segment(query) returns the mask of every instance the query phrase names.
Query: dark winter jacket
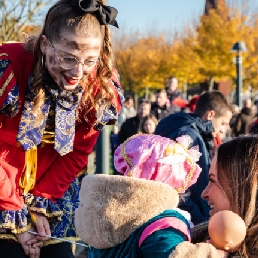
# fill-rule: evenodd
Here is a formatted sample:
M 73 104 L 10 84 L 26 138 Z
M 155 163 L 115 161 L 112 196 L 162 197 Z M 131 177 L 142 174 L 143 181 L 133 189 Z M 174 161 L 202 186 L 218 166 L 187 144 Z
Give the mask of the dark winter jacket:
M 252 122 L 254 122 L 254 116 L 252 112 L 251 108 L 244 107 L 246 108 L 243 108 L 239 114 L 238 114 L 235 125 L 235 128 L 234 133 L 235 131 L 235 136 L 244 135 L 242 134 L 247 134 L 249 133 Z
M 193 146 L 198 145 L 199 149 L 202 154 L 198 163 L 202 169 L 202 171 L 196 183 L 190 187 L 190 195 L 185 201 L 181 203 L 180 208 L 187 211 L 191 214 L 192 220 L 195 224 L 204 220 L 208 218 L 210 209 L 206 201 L 201 198 L 201 194 L 204 189 L 208 184 L 208 174 L 211 161 L 212 152 L 214 144 L 213 139 L 212 133 L 214 130 L 211 121 L 203 122 L 200 117 L 195 114 L 185 113 L 175 113 L 177 114 L 172 114 L 165 118 L 160 121 L 155 131 L 155 135 L 160 135 L 174 140 L 178 137 L 184 135 L 189 135 L 193 140 Z
M 161 107 L 156 104 L 157 103 L 153 103 L 151 107 L 151 112 L 157 119 L 159 121 L 164 118 L 170 114 L 170 112 L 169 108 L 165 105 Z
M 118 134 L 117 145 L 118 146 L 122 143 L 128 138 L 135 134 L 139 133 L 140 131 L 142 120 L 142 118 L 141 120 L 137 114 L 136 116 L 128 119 L 123 123 Z

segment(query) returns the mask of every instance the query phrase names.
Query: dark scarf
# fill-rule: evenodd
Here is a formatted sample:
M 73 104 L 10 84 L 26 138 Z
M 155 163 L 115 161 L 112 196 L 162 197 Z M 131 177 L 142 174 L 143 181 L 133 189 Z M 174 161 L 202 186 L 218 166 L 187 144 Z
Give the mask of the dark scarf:
M 22 114 L 17 136 L 17 140 L 26 151 L 34 147 L 35 147 L 41 143 L 43 134 L 45 130 L 49 132 L 52 127 L 55 136 L 54 143 L 54 149 L 62 156 L 72 151 L 75 133 L 76 110 L 81 99 L 83 92 L 82 88 L 79 85 L 74 91 L 63 90 L 56 84 L 48 73 L 45 73 L 43 77 L 43 84 L 45 92 L 45 99 L 44 103 L 41 107 L 41 111 L 43 116 L 43 120 L 38 121 L 32 112 L 33 108 L 33 100 L 35 95 L 33 91 L 33 78 L 32 74 L 29 78 Z

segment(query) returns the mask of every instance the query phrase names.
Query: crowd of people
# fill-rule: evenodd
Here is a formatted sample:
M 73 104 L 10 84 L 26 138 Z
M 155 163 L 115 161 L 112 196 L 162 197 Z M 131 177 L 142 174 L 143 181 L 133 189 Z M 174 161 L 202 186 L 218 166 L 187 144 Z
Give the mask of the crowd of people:
M 188 101 L 178 89 L 178 79 L 173 76 L 169 77 L 165 88 L 155 91 L 155 100 L 140 99 L 136 110 L 133 96 L 123 96 L 118 73 L 114 68 L 109 25 L 117 27 L 117 9 L 104 4 L 103 0 L 58 0 L 48 11 L 39 36 L 27 38 L 26 42 L 1 44 L 0 49 L 0 257 L 9 258 L 74 258 L 71 241 L 83 240 L 89 247 L 83 257 L 123 258 L 152 257 L 159 258 L 204 257 L 258 257 L 258 162 L 258 119 L 257 110 L 250 99 L 245 99 L 241 110 L 236 106 L 232 105 L 220 91 L 208 91 L 193 97 Z M 208 222 L 211 216 L 225 210 L 231 211 L 241 217 L 246 227 L 246 236 L 240 245 L 230 253 L 226 250 L 219 250 L 209 242 Z M 111 148 L 114 161 L 114 175 L 86 175 L 88 157 L 92 152 L 102 128 L 107 125 L 114 125 L 111 137 Z
M 258 196 L 256 196 L 257 180 L 255 179 L 254 185 L 250 186 L 253 176 L 258 173 L 255 164 L 258 153 L 256 148 L 258 124 L 257 106 L 248 98 L 244 99 L 242 109 L 235 105 L 230 103 L 226 97 L 220 92 L 215 90 L 204 92 L 186 101 L 183 95 L 179 95 L 176 85 L 177 81 L 176 77 L 170 77 L 166 88 L 155 92 L 155 102 L 152 103 L 144 99 L 139 102 L 137 115 L 127 119 L 122 125 L 118 126 L 116 148 L 138 133 L 143 134 L 159 135 L 175 141 L 178 137 L 187 135 L 191 137 L 193 146 L 198 146 L 201 156 L 197 163 L 203 169 L 196 182 L 185 191 L 183 200 L 180 201 L 177 207 L 191 215 L 191 221 L 195 226 L 193 230 L 193 245 L 188 246 L 182 243 L 177 246 L 173 255 L 168 257 L 201 257 L 201 251 L 204 246 L 199 247 L 197 243 L 204 242 L 209 239 L 207 231 L 209 218 L 214 214 L 222 210 L 231 210 L 243 218 L 247 227 L 247 237 L 237 252 L 228 256 L 236 257 L 255 257 L 258 253 L 256 237 L 251 233 L 255 226 L 258 215 L 256 211 Z M 211 251 L 210 256 L 202 256 L 205 257 L 228 257 L 225 253 L 216 254 Z M 243 200 L 244 196 L 252 193 L 253 199 Z M 124 174 L 124 171 L 115 171 L 115 175 Z M 247 158 L 249 151 L 253 153 L 252 157 Z M 176 97 L 171 97 L 174 88 Z M 237 166 L 236 178 L 234 178 L 234 172 Z M 147 130 L 146 120 L 151 129 Z M 248 178 L 246 184 L 244 178 Z M 248 209 L 253 210 L 249 214 Z

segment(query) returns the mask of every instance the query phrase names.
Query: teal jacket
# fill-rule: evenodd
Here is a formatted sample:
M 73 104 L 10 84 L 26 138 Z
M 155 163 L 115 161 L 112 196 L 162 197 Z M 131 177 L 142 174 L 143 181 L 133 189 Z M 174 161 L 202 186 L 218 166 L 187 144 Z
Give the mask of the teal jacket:
M 180 220 L 187 225 L 190 232 L 191 232 L 190 226 L 188 222 L 184 216 L 175 210 L 167 210 L 151 219 L 139 228 L 132 234 L 122 243 L 114 247 L 106 249 L 98 249 L 91 247 L 88 254 L 88 258 L 153 258 L 167 258 L 171 254 L 178 244 L 182 242 L 187 240 L 187 237 L 180 231 L 171 227 L 155 231 L 150 235 L 143 241 L 141 246 L 139 248 L 139 241 L 142 234 L 145 228 L 152 223 L 160 219 L 168 217 L 172 217 L 176 218 Z M 157 243 L 156 245 L 152 243 Z

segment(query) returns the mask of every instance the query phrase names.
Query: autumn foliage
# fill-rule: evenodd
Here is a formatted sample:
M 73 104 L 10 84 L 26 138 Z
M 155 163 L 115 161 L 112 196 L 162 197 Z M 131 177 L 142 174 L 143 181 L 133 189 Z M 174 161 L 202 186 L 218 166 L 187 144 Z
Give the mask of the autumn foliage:
M 134 92 L 140 92 L 146 87 L 153 89 L 163 88 L 166 80 L 171 74 L 178 77 L 180 84 L 192 84 L 210 80 L 219 81 L 228 78 L 232 78 L 233 85 L 236 74 L 236 70 L 233 61 L 235 55 L 229 51 L 236 41 L 244 41 L 249 52 L 243 54 L 243 71 L 244 85 L 251 85 L 258 88 L 258 67 L 257 63 L 258 57 L 258 20 L 256 14 L 251 18 L 239 12 L 237 8 L 231 9 L 224 5 L 220 5 L 217 10 L 211 10 L 208 15 L 201 16 L 199 21 L 194 25 L 188 27 L 182 32 L 175 35 L 172 41 L 168 42 L 165 35 L 159 36 L 149 36 L 126 40 L 126 36 L 120 38 L 115 45 L 115 57 L 116 65 L 121 74 L 121 81 L 124 88 Z

